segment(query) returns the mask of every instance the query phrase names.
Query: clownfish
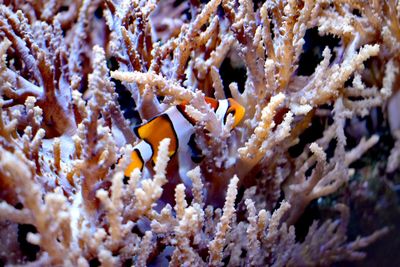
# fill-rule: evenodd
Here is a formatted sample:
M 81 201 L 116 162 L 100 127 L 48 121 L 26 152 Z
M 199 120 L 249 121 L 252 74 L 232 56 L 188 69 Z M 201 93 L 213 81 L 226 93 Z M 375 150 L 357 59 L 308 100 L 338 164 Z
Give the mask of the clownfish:
M 125 176 L 129 177 L 132 171 L 137 168 L 142 171 L 146 163 L 151 160 L 155 163 L 157 159 L 158 150 L 158 146 L 161 141 L 166 138 L 170 138 L 169 153 L 169 158 L 178 153 L 180 164 L 188 163 L 188 158 L 194 163 L 200 162 L 195 156 L 189 157 L 187 156 L 193 154 L 194 136 L 194 126 L 196 122 L 185 110 L 186 104 L 179 105 L 170 107 L 162 114 L 153 118 L 147 122 L 134 128 L 134 133 L 142 140 L 133 149 L 131 156 L 131 162 L 125 170 Z M 217 100 L 206 96 L 205 101 L 209 104 L 216 114 L 217 118 L 221 120 L 225 123 L 229 114 L 232 114 L 234 118 L 233 127 L 236 127 L 241 121 L 245 113 L 245 108 L 232 98 L 221 100 Z M 187 175 L 185 171 L 182 172 L 180 167 L 180 177 Z

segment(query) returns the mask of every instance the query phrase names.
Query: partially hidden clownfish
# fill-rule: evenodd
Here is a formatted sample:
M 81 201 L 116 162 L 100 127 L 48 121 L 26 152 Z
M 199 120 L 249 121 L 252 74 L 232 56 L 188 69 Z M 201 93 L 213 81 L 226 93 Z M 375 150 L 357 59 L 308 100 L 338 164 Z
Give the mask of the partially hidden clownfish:
M 142 171 L 146 163 L 151 160 L 155 163 L 157 161 L 158 147 L 160 142 L 166 138 L 170 138 L 169 153 L 169 158 L 177 153 L 179 158 L 180 165 L 189 163 L 188 159 L 194 163 L 198 163 L 195 158 L 188 156 L 192 154 L 193 148 L 191 147 L 194 143 L 194 126 L 196 122 L 185 110 L 186 104 L 179 105 L 170 107 L 162 114 L 153 118 L 147 122 L 134 128 L 134 133 L 142 140 L 133 149 L 131 156 L 131 161 L 125 171 L 125 176 L 129 177 L 131 172 L 137 168 Z M 218 119 L 225 123 L 228 115 L 232 113 L 234 120 L 233 127 L 237 126 L 245 115 L 245 108 L 232 98 L 221 100 L 217 100 L 206 96 L 205 100 L 215 112 Z M 186 168 L 180 168 L 180 174 L 181 178 L 186 176 Z

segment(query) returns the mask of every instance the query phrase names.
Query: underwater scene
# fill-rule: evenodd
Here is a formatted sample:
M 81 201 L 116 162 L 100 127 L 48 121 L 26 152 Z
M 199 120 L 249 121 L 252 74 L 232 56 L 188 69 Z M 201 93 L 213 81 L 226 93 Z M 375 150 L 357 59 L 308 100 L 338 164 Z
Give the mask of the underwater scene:
M 119 0 L 2 0 L 0 4 L 0 266 L 265 266 L 368 266 L 400 266 L 400 0 Z

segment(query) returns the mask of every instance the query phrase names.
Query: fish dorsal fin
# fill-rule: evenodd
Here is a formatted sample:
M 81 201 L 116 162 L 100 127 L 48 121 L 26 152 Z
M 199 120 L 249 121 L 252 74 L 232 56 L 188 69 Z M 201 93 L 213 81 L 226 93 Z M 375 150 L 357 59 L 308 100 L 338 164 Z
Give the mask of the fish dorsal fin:
M 151 146 L 153 154 L 152 158 L 155 163 L 156 161 L 158 152 L 158 148 L 159 144 L 162 140 L 166 138 L 170 138 L 169 153 L 169 157 L 175 154 L 177 150 L 178 146 L 178 142 L 176 133 L 172 123 L 168 115 L 166 114 L 161 115 L 156 117 L 152 119 L 146 123 L 142 125 L 135 127 L 134 131 L 139 138 L 147 142 Z
M 187 120 L 193 125 L 196 123 L 196 120 L 189 115 L 186 111 L 186 107 L 188 104 L 188 102 L 186 101 L 182 103 L 178 105 L 177 104 L 177 108 L 186 119 Z M 205 102 L 210 105 L 214 112 L 216 111 L 219 105 L 218 101 L 214 99 L 209 97 L 205 97 Z
M 218 100 L 214 99 L 215 98 L 205 97 L 205 101 L 206 103 L 211 105 L 211 108 L 215 111 L 216 111 L 219 105 Z

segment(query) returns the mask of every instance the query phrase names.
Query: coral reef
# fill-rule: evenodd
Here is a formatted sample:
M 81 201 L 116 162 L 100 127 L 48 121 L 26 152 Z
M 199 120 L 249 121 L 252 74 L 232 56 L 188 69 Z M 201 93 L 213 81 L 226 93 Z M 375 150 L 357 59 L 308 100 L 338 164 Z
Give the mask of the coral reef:
M 5 0 L 0 6 L 0 265 L 71 266 L 328 266 L 334 263 L 361 260 L 367 256 L 363 249 L 393 230 L 388 220 L 363 233 L 349 234 L 352 213 L 364 215 L 362 210 L 353 211 L 353 207 L 377 205 L 374 210 L 382 210 L 389 206 L 387 197 L 376 192 L 398 192 L 400 156 L 400 93 L 398 89 L 400 44 L 400 1 L 294 0 L 253 1 L 249 0 L 172 1 L 138 0 L 63 0 L 31 1 Z M 140 142 L 132 128 L 161 114 L 169 108 L 186 103 L 186 112 L 196 121 L 194 143 L 203 160 L 194 163 L 189 155 L 169 156 L 170 138 L 163 139 L 155 150 L 157 160 L 124 178 L 124 171 L 130 163 L 133 147 Z M 240 124 L 234 126 L 234 114 L 228 114 L 223 121 L 206 101 L 206 96 L 221 100 L 231 97 L 245 108 L 245 115 Z M 331 38 L 326 46 L 322 41 L 312 48 L 309 35 L 313 33 L 319 38 Z M 309 207 L 317 207 L 321 216 L 308 215 Z M 315 64 L 306 55 L 314 53 Z M 305 216 L 311 217 L 311 222 L 303 224 Z M 368 166 L 361 163 L 372 160 Z

